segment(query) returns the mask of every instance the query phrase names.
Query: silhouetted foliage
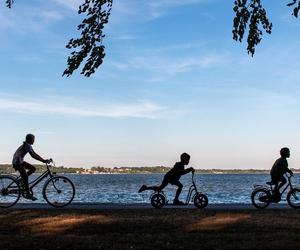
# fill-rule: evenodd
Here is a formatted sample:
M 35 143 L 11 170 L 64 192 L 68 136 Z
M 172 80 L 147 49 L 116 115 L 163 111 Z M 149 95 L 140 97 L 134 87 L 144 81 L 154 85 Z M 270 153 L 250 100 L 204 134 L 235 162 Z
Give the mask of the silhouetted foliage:
M 247 41 L 248 46 L 247 47 L 247 52 L 253 56 L 255 52 L 255 48 L 260 42 L 262 38 L 263 33 L 261 27 L 269 34 L 271 34 L 272 28 L 272 23 L 267 19 L 266 11 L 262 5 L 260 0 L 249 0 L 251 1 L 243 0 L 238 0 L 234 2 L 234 7 L 233 9 L 236 15 L 233 21 L 233 39 L 242 42 L 245 31 L 247 28 L 247 24 L 249 31 Z
M 88 57 L 87 61 L 82 69 L 81 74 L 88 77 L 95 72 L 95 71 L 102 63 L 105 56 L 104 49 L 105 47 L 102 42 L 105 36 L 103 33 L 104 26 L 108 21 L 113 1 L 114 0 L 85 0 L 85 3 L 79 6 L 78 14 L 85 14 L 86 17 L 78 27 L 81 32 L 81 37 L 76 39 L 72 38 L 69 42 L 66 47 L 69 49 L 74 49 L 71 54 L 67 61 L 68 66 L 64 72 L 63 75 L 69 76 L 72 75 L 73 71 L 77 69 L 85 58 Z M 77 47 L 81 50 L 76 51 Z
M 296 17 L 298 17 L 298 13 L 300 9 L 300 0 L 292 0 L 292 2 L 286 5 L 289 6 L 295 6 L 293 10 L 293 15 Z
M 70 39 L 70 40 L 66 46 L 66 48 L 73 50 L 67 60 L 67 67 L 63 73 L 63 76 L 68 76 L 72 75 L 75 70 L 82 64 L 84 60 L 86 61 L 81 72 L 84 76 L 88 77 L 94 73 L 97 68 L 101 65 L 105 56 L 104 49 L 103 40 L 105 36 L 103 32 L 104 26 L 108 21 L 110 14 L 113 2 L 113 0 L 85 0 L 79 7 L 78 14 L 82 14 L 86 17 L 82 21 L 77 27 L 77 28 L 81 33 L 80 37 L 75 39 L 74 38 Z M 6 4 L 9 9 L 15 0 L 5 0 Z
M 108 21 L 112 7 L 113 0 L 84 0 L 84 3 L 79 6 L 78 14 L 83 14 L 85 17 L 82 22 L 77 28 L 81 33 L 80 38 L 72 38 L 65 47 L 73 50 L 67 60 L 67 67 L 63 73 L 63 76 L 69 76 L 86 60 L 85 64 L 81 72 L 84 76 L 88 77 L 94 73 L 95 71 L 103 62 L 105 55 L 104 51 L 105 47 L 102 42 L 105 36 L 103 32 L 104 26 Z M 233 10 L 235 14 L 233 21 L 233 39 L 237 41 L 242 42 L 246 31 L 248 31 L 247 40 L 247 52 L 252 56 L 254 55 L 256 46 L 260 43 L 263 35 L 263 31 L 271 35 L 273 25 L 268 19 L 266 10 L 262 5 L 263 0 L 235 0 Z M 286 5 L 290 7 L 294 7 L 292 14 L 297 18 L 300 8 L 300 0 L 289 0 L 292 1 Z M 14 2 L 14 0 L 5 0 L 7 7 L 10 8 Z
M 6 0 L 6 4 L 8 8 L 11 8 L 12 4 L 13 4 L 14 0 Z
M 58 167 L 51 167 L 51 170 L 57 173 L 78 173 L 83 172 L 86 170 L 82 168 L 73 168 L 61 166 Z M 14 174 L 19 175 L 19 173 L 13 168 L 11 164 L 0 164 L 0 174 L 11 174 L 16 173 Z M 46 166 L 44 165 L 34 165 L 36 169 L 36 173 L 41 173 L 45 171 L 46 170 Z

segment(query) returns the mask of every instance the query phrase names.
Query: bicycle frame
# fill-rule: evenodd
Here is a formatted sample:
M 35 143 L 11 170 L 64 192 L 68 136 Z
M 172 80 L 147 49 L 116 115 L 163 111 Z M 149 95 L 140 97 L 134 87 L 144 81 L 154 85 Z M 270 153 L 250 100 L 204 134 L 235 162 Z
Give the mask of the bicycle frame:
M 192 197 L 192 194 L 193 192 L 198 193 L 198 192 L 194 179 L 194 172 L 192 175 L 192 183 L 189 189 L 185 204 L 189 204 L 190 201 Z
M 282 196 L 286 190 L 290 187 L 290 190 L 293 190 L 294 189 L 291 182 L 291 175 L 286 175 L 287 179 L 288 177 L 288 182 L 284 187 L 282 190 L 283 191 L 278 192 L 280 193 L 280 196 Z M 274 190 L 272 186 L 274 185 L 270 185 L 270 189 L 273 193 Z
M 53 175 L 49 167 L 51 166 L 48 164 L 46 164 L 47 170 L 43 172 L 43 173 L 33 180 L 34 181 L 29 182 L 29 187 L 30 191 L 32 189 L 41 182 L 41 181 L 49 176 L 50 176 L 51 179 L 53 176 Z M 21 178 L 20 174 L 16 179 L 17 181 L 21 179 Z M 22 188 L 21 186 L 20 188 Z

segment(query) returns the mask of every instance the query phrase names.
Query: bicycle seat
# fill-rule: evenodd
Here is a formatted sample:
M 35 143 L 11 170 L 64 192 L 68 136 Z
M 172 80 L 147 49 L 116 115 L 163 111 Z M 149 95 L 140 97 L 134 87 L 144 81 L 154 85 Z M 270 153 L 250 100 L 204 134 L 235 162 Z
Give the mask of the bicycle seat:
M 274 185 L 276 184 L 272 181 L 268 181 L 270 182 L 266 182 L 266 184 L 270 185 Z

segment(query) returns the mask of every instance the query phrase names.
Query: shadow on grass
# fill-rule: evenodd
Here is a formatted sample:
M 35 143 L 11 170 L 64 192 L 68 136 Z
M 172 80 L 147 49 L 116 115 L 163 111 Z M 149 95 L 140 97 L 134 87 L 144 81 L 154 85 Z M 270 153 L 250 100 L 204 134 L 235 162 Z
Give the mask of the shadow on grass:
M 199 210 L 186 209 L 134 210 L 111 210 L 95 211 L 73 210 L 8 210 L 0 213 L 0 249 L 12 248 L 33 249 L 57 249 L 61 248 L 70 249 L 172 249 L 176 248 L 189 249 L 193 248 L 210 249 L 250 249 L 257 248 L 261 249 L 282 248 L 298 248 L 298 236 L 300 232 L 300 214 L 296 211 L 223 211 Z

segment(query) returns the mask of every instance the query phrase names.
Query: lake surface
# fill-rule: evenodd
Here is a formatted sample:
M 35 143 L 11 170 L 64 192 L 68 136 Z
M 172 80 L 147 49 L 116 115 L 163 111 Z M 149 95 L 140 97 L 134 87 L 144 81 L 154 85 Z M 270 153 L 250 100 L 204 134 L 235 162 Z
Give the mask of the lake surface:
M 146 191 L 142 193 L 137 192 L 142 184 L 151 185 L 156 185 L 160 184 L 163 178 L 164 174 L 105 174 L 89 175 L 72 174 L 64 176 L 69 177 L 75 185 L 76 191 L 74 202 L 101 203 L 150 203 L 149 198 L 152 191 Z M 198 189 L 207 195 L 210 203 L 251 203 L 250 196 L 254 184 L 263 184 L 270 179 L 269 175 L 259 174 L 196 174 L 195 179 Z M 187 174 L 180 179 L 184 186 L 180 199 L 184 201 L 191 182 L 191 174 Z M 171 202 L 176 192 L 176 186 L 169 185 L 163 190 Z M 43 184 L 41 182 L 33 191 L 39 202 L 45 202 L 41 192 Z M 292 180 L 293 185 L 300 185 L 300 175 L 297 174 Z M 27 202 L 23 197 L 19 202 Z M 285 194 L 283 198 L 287 196 Z

